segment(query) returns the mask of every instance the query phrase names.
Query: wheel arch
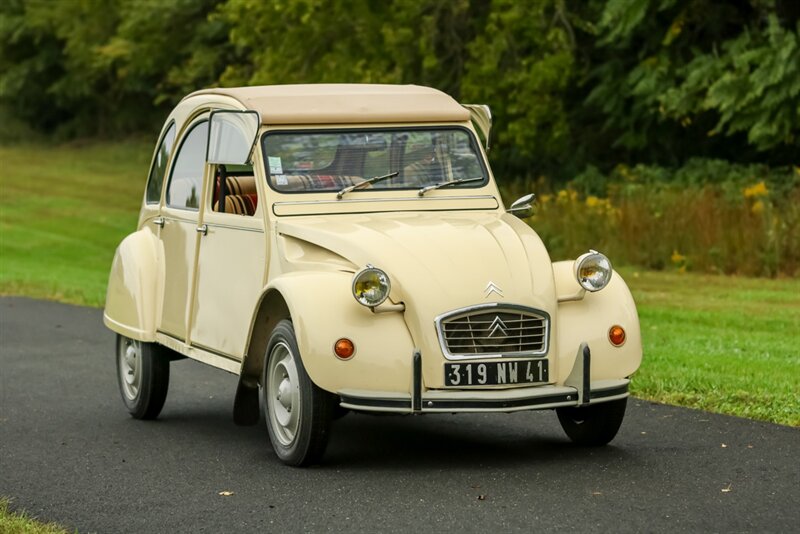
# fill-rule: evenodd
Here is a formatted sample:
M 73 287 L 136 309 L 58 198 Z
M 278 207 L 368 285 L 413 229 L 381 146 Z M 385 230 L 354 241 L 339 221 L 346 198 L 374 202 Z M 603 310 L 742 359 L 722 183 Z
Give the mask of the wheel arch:
M 250 387 L 257 387 L 262 372 L 267 344 L 270 334 L 279 321 L 287 318 L 291 319 L 291 315 L 287 301 L 282 292 L 274 287 L 268 287 L 263 293 L 257 304 L 257 307 L 253 315 L 253 322 L 251 326 L 249 339 L 240 374 L 240 380 L 245 380 Z
M 324 391 L 335 393 L 346 384 L 355 388 L 372 388 L 388 391 L 407 391 L 410 387 L 413 343 L 402 313 L 374 313 L 357 303 L 352 296 L 351 283 L 352 273 L 341 271 L 309 270 L 288 273 L 273 279 L 266 288 L 255 310 L 250 339 L 241 368 L 237 398 L 234 409 L 234 420 L 239 424 L 255 424 L 258 420 L 258 388 L 269 338 L 276 323 L 285 317 L 292 320 L 302 363 L 312 383 Z M 361 352 L 354 358 L 344 361 L 335 357 L 332 346 L 339 337 L 351 338 Z M 385 346 L 387 337 L 393 340 L 390 347 Z
M 234 422 L 238 425 L 253 425 L 257 423 L 260 417 L 259 384 L 263 369 L 266 349 L 270 334 L 280 320 L 291 317 L 287 302 L 281 291 L 273 287 L 267 287 L 262 293 L 254 311 L 247 348 L 245 352 L 241 368 L 234 404 Z

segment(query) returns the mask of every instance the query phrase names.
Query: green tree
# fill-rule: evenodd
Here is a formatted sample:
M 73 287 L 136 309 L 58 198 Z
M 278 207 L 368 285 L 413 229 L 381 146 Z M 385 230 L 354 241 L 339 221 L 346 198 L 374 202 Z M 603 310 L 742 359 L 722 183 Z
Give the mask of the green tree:
M 800 93 L 800 54 L 798 50 L 798 10 L 795 5 L 769 0 L 714 2 L 710 0 L 610 0 L 596 5 L 599 10 L 596 45 L 592 51 L 586 85 L 590 89 L 586 104 L 597 111 L 600 125 L 614 140 L 613 160 L 635 161 L 639 160 L 677 164 L 693 156 L 720 157 L 733 160 L 766 160 L 775 163 L 789 163 L 798 146 Z
M 468 47 L 469 57 L 462 85 L 463 100 L 489 104 L 492 108 L 497 126 L 494 158 L 505 171 L 516 176 L 534 176 L 538 172 L 552 171 L 568 154 L 572 135 L 565 95 L 567 87 L 574 82 L 574 31 L 567 20 L 563 3 L 546 0 L 493 0 L 485 26 Z
M 0 5 L 0 105 L 40 130 L 57 130 L 61 135 L 73 137 L 120 134 L 152 127 L 163 115 L 169 106 L 186 93 L 188 87 L 212 84 L 218 79 L 227 50 L 227 27 L 208 16 L 216 6 L 215 0 L 75 0 L 59 2 L 44 0 L 11 0 Z

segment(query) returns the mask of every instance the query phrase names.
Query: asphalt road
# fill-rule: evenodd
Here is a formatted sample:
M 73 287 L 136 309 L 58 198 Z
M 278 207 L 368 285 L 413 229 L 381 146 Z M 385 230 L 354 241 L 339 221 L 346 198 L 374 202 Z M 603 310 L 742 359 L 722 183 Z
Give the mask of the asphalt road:
M 0 298 L 0 495 L 13 498 L 13 507 L 85 532 L 320 532 L 433 531 L 504 532 L 508 531 L 695 532 L 796 532 L 800 526 L 800 430 L 630 399 L 628 415 L 616 440 L 608 447 L 586 451 L 568 444 L 552 412 L 485 415 L 382 417 L 351 414 L 336 423 L 324 465 L 304 470 L 282 466 L 271 451 L 265 426 L 237 427 L 230 420 L 236 377 L 192 361 L 173 363 L 171 389 L 161 418 L 153 422 L 135 421 L 127 415 L 116 387 L 112 334 L 103 327 L 99 310 L 14 298 Z

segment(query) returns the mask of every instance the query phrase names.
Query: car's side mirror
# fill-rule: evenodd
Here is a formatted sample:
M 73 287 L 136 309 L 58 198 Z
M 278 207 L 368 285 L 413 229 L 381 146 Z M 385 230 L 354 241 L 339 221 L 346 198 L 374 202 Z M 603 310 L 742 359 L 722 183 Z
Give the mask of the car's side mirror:
M 536 195 L 531 193 L 523 196 L 512 203 L 507 212 L 521 218 L 525 218 L 531 216 L 533 212 L 533 203 Z
M 260 122 L 260 115 L 255 111 L 214 110 L 211 114 L 206 159 L 209 164 L 225 164 L 242 165 L 250 163 L 250 155 L 255 144 Z

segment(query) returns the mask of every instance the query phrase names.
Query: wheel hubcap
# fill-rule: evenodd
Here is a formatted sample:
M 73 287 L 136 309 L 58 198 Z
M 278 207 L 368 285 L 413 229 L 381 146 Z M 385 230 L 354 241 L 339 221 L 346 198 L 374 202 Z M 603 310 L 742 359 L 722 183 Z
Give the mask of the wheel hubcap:
M 281 381 L 280 385 L 278 388 L 277 399 L 285 409 L 289 412 L 291 412 L 291 407 L 292 402 L 291 393 L 291 384 L 290 379 L 286 378 Z
M 122 340 L 118 347 L 119 371 L 123 393 L 128 400 L 136 400 L 141 384 L 141 346 L 140 342 L 126 338 Z
M 295 358 L 290 348 L 283 342 L 279 342 L 273 348 L 269 356 L 266 385 L 267 409 L 268 422 L 275 436 L 282 445 L 287 446 L 291 445 L 297 433 L 301 409 L 298 374 Z

